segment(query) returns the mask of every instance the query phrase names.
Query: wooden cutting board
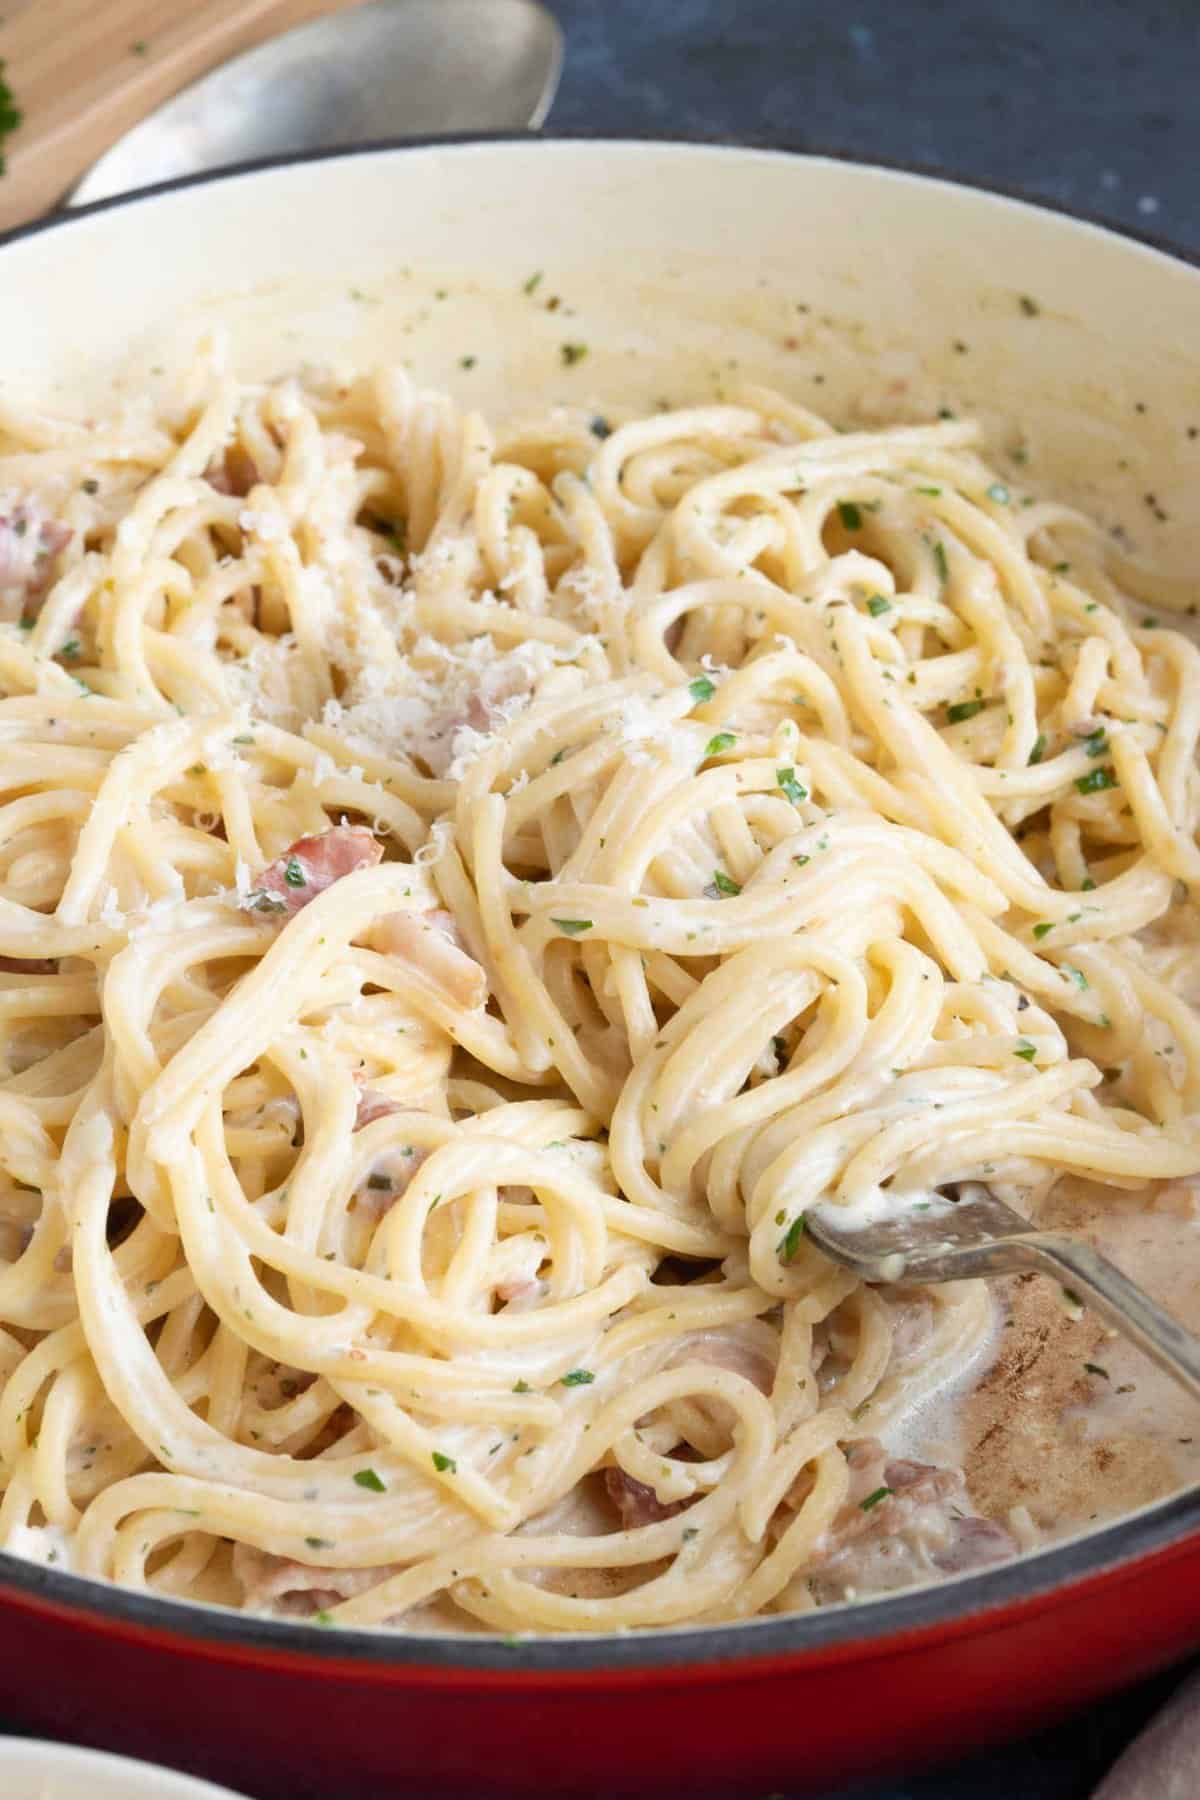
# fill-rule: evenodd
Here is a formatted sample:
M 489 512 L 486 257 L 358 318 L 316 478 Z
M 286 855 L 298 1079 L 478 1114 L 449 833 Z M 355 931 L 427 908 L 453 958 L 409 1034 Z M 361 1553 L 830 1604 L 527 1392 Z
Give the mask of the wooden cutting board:
M 26 221 L 52 208 L 106 148 L 168 97 L 230 57 L 300 23 L 357 3 L 361 0 L 0 0 L 0 72 L 23 116 L 20 127 L 0 143 L 6 166 L 0 177 L 0 231 Z

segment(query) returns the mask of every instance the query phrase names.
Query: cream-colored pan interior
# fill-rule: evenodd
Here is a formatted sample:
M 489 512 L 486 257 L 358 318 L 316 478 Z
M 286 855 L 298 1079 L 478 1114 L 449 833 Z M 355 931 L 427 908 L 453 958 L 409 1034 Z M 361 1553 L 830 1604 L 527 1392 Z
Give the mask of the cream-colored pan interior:
M 10 395 L 79 410 L 102 406 L 106 385 L 164 381 L 207 329 L 227 327 L 236 364 L 249 372 L 277 372 L 304 360 L 403 358 L 422 380 L 504 413 L 559 399 L 638 404 L 695 397 L 748 380 L 773 382 L 835 418 L 975 411 L 987 421 L 995 460 L 1019 459 L 1023 480 L 1085 503 L 1128 531 L 1142 554 L 1185 572 L 1200 553 L 1200 513 L 1189 503 L 1200 469 L 1200 272 L 1129 240 L 1019 203 L 915 176 L 824 160 L 737 149 L 529 139 L 363 153 L 236 176 L 116 206 L 0 248 L 0 381 Z M 586 345 L 587 355 L 566 364 L 562 345 Z

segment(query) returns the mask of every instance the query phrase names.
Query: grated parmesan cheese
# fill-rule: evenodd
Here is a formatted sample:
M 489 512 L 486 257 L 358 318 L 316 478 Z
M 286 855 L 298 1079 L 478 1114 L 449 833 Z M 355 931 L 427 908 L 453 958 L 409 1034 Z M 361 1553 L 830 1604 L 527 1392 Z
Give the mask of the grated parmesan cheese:
M 704 747 L 712 729 L 697 722 L 673 720 L 658 711 L 641 696 L 635 695 L 626 700 L 607 728 L 618 737 L 623 746 L 633 746 L 627 750 L 628 761 L 643 765 L 664 760 L 693 771 L 702 760 Z
M 606 608 L 616 607 L 620 612 L 627 611 L 633 597 L 621 586 L 610 581 L 601 570 L 582 562 L 569 570 L 560 580 L 555 590 L 555 600 L 566 600 L 572 611 L 593 628 L 607 626 Z
M 564 657 L 539 641 L 523 644 L 498 657 L 491 637 L 478 637 L 460 646 L 449 646 L 427 636 L 419 638 L 397 671 L 360 670 L 345 700 L 326 702 L 321 721 L 350 744 L 389 758 L 402 754 L 421 759 L 435 776 L 456 779 L 490 741 L 498 726 L 517 716 L 532 699 L 537 683 Z

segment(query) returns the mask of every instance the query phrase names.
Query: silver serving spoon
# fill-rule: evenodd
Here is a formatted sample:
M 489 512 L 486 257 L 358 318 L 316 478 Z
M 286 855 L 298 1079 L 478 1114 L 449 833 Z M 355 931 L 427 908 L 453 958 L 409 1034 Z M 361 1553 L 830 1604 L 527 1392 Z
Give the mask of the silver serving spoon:
M 107 151 L 72 191 L 66 204 L 82 204 L 174 177 L 270 156 L 428 134 L 525 129 L 539 125 L 548 113 L 562 66 L 562 35 L 558 24 L 536 0 L 374 0 L 294 29 L 227 62 L 166 102 Z
M 952 1195 L 934 1199 L 929 1209 L 862 1226 L 840 1223 L 838 1205 L 824 1204 L 804 1214 L 806 1234 L 817 1248 L 870 1283 L 931 1283 L 1036 1270 L 1054 1276 L 1137 1344 L 1195 1397 L 1200 1399 L 1200 1339 L 1167 1313 L 1097 1250 L 1069 1234 L 1040 1231 L 998 1199 L 984 1183 L 962 1183 Z

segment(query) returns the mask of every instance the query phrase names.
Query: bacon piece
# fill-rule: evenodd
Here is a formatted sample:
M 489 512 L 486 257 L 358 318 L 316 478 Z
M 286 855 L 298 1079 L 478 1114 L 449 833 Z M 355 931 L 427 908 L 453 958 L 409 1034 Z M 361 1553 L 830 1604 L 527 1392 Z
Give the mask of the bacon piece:
M 834 1524 L 833 1534 L 839 1546 L 867 1531 L 891 1531 L 902 1517 L 907 1518 L 913 1507 L 966 1494 L 962 1474 L 915 1461 L 891 1459 L 882 1443 L 876 1438 L 861 1438 L 846 1444 L 845 1451 L 850 1480 L 846 1501 Z M 864 1511 L 862 1504 L 884 1488 L 889 1490 L 887 1498 Z M 903 1508 L 894 1505 L 893 1500 L 900 1500 Z
M 955 1574 L 1007 1560 L 1017 1553 L 1018 1545 L 1008 1530 L 994 1521 L 981 1516 L 971 1515 L 960 1519 L 951 1519 L 951 1541 L 945 1549 L 933 1554 L 932 1561 L 942 1574 Z
M 694 1332 L 684 1337 L 666 1365 L 672 1367 L 694 1362 L 725 1369 L 746 1379 L 762 1393 L 769 1394 L 774 1380 L 777 1341 L 771 1329 L 759 1320 L 748 1320 L 731 1326 Z
M 354 1209 L 382 1218 L 406 1191 L 412 1179 L 430 1153 L 428 1149 L 410 1145 L 392 1145 L 382 1150 L 373 1162 L 364 1184 L 357 1189 L 353 1198 Z M 354 1129 L 358 1129 L 374 1120 L 405 1109 L 386 1096 L 367 1092 L 362 1096 Z
M 58 960 L 51 958 L 22 958 L 0 954 L 0 972 L 4 972 L 28 975 L 53 974 L 58 972 Z
M 340 825 L 319 834 L 298 839 L 286 851 L 263 871 L 256 888 L 243 903 L 248 909 L 290 917 L 344 876 L 363 868 L 374 866 L 381 860 L 384 851 L 375 836 L 364 827 Z
M 243 1605 L 249 1610 L 269 1613 L 283 1617 L 310 1617 L 374 1587 L 397 1572 L 398 1564 L 344 1570 L 321 1565 L 309 1565 L 240 1543 L 234 1546 L 232 1561 L 234 1575 L 241 1585 Z
M 1017 1552 L 1016 1542 L 1002 1526 L 972 1511 L 962 1473 L 913 1460 L 890 1458 L 878 1439 L 859 1439 L 845 1446 L 851 1481 L 846 1502 L 838 1515 L 810 1583 L 815 1598 L 824 1602 L 848 1598 L 855 1594 L 881 1592 L 1005 1560 Z
M 922 1505 L 960 1496 L 965 1493 L 965 1483 L 961 1472 L 906 1459 L 888 1459 L 883 1470 L 884 1484 L 890 1488 L 894 1497 L 902 1497 L 909 1505 Z
M 860 1508 L 862 1500 L 883 1485 L 887 1456 L 885 1448 L 877 1438 L 866 1437 L 848 1442 L 844 1447 L 849 1475 L 849 1486 L 845 1503 L 836 1528 L 852 1532 L 857 1523 L 864 1520 L 865 1516 L 855 1510 Z
M 623 1529 L 634 1529 L 670 1518 L 684 1510 L 685 1502 L 661 1503 L 653 1488 L 629 1475 L 622 1468 L 608 1468 L 603 1471 L 604 1484 L 609 1498 L 618 1511 Z
M 377 1119 L 402 1110 L 401 1103 L 377 1091 L 367 1089 L 362 1091 L 358 1103 L 353 1130 L 357 1131 Z
M 72 530 L 42 511 L 33 502 L 20 502 L 8 514 L 0 514 L 0 618 L 11 621 L 37 612 L 54 579 L 57 556 L 74 535 Z
M 517 658 L 510 656 L 482 674 L 477 687 L 465 699 L 431 716 L 413 748 L 437 778 L 447 778 L 459 756 L 475 748 L 511 717 L 528 696 L 537 677 L 536 671 Z
M 245 497 L 260 480 L 260 475 L 253 457 L 239 444 L 233 444 L 226 450 L 222 459 L 210 463 L 204 473 L 206 479 L 217 492 L 228 496 Z
M 381 953 L 401 958 L 437 985 L 455 1004 L 472 1009 L 483 1006 L 487 996 L 487 978 L 482 966 L 462 947 L 453 915 L 440 908 L 425 913 L 399 912 L 387 915 L 373 925 L 367 935 L 368 945 Z

